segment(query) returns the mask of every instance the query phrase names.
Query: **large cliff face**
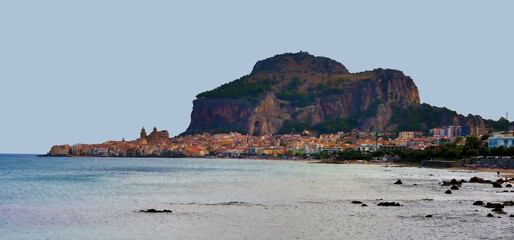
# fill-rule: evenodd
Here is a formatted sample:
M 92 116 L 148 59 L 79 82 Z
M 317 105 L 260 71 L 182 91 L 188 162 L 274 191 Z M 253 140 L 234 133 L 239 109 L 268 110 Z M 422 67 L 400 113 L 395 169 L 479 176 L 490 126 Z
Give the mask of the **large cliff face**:
M 194 102 L 190 125 L 185 133 L 190 134 L 206 132 L 219 132 L 236 131 L 259 135 L 277 133 L 286 121 L 296 123 L 306 123 L 312 126 L 323 123 L 329 120 L 349 118 L 358 124 L 354 127 L 364 130 L 379 128 L 392 130 L 396 124 L 391 122 L 394 114 L 394 109 L 403 109 L 420 106 L 420 102 L 418 90 L 412 79 L 398 70 L 382 69 L 351 74 L 342 64 L 327 58 L 313 56 L 305 52 L 279 55 L 257 62 L 250 75 L 221 86 L 216 89 L 199 94 Z M 467 122 L 468 118 L 458 119 L 458 122 Z

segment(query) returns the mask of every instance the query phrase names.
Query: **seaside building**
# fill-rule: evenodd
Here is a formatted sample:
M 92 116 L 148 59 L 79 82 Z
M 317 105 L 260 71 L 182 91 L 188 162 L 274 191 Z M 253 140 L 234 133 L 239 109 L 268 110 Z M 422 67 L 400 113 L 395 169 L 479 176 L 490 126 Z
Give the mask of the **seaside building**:
M 513 146 L 514 146 L 514 137 L 512 134 L 504 133 L 494 133 L 493 136 L 488 139 L 488 145 L 490 149 L 497 148 L 501 146 L 505 147 L 503 148 L 507 148 Z

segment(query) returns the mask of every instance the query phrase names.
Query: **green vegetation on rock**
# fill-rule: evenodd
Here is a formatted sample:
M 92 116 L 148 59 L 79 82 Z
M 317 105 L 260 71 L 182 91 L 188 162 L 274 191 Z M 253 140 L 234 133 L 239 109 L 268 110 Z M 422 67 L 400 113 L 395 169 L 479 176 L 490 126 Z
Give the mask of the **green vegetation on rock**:
M 198 98 L 209 98 L 220 99 L 222 98 L 237 99 L 245 97 L 258 97 L 264 93 L 272 90 L 272 86 L 278 83 L 276 80 L 264 79 L 253 82 L 249 82 L 249 76 L 247 75 L 228 83 L 224 84 L 219 87 L 212 90 L 201 93 L 196 96 Z
M 502 117 L 497 121 L 486 119 L 484 119 L 484 123 L 486 127 L 487 128 L 493 131 L 508 131 L 510 126 L 514 125 L 514 122 L 510 123 L 509 122 L 508 120 Z
M 296 91 L 284 91 L 283 89 L 278 93 L 276 95 L 277 98 L 283 100 L 290 101 L 292 107 L 305 107 L 311 105 L 315 100 L 315 96 L 312 94 L 306 95 L 300 92 Z
M 392 107 L 393 110 L 392 121 L 397 124 L 397 131 L 421 131 L 428 134 L 429 129 L 435 128 L 441 126 L 441 121 L 444 116 L 454 116 L 458 114 L 454 111 L 450 110 L 446 108 L 440 108 L 432 106 L 428 104 L 422 104 L 418 106 L 411 106 L 407 108 L 402 108 L 398 107 L 393 104 Z

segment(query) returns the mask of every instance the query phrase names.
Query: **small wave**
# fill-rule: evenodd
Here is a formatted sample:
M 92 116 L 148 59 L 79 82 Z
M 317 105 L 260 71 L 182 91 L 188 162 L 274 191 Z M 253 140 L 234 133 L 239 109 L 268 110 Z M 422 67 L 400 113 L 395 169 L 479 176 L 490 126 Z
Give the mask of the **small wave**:
M 245 202 L 237 201 L 232 201 L 228 202 L 212 203 L 200 203 L 196 202 L 184 203 L 168 203 L 171 205 L 188 205 L 207 206 L 265 206 L 262 204 L 258 204 Z

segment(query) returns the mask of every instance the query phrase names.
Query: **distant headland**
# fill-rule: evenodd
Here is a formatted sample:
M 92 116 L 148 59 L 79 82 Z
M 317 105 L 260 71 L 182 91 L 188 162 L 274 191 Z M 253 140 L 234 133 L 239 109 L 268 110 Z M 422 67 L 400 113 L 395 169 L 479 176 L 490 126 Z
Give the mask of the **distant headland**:
M 292 156 L 305 158 L 314 156 L 322 158 L 346 151 L 347 155 L 338 157 L 353 159 L 369 158 L 371 153 L 399 155 L 395 151 L 429 149 L 435 147 L 440 148 L 446 143 L 466 144 L 462 140 L 467 136 L 474 136 L 485 143 L 492 132 L 508 130 L 512 123 L 505 118 L 496 121 L 483 119 L 478 115 L 460 115 L 450 109 L 421 104 L 417 87 L 412 79 L 398 70 L 376 68 L 375 70 L 356 73 L 350 73 L 343 64 L 325 57 L 317 57 L 305 52 L 280 54 L 257 62 L 250 74 L 222 85 L 215 89 L 198 94 L 194 100 L 190 124 L 184 133 L 172 138 L 166 130 L 158 131 L 155 126 L 149 136 L 142 127 L 139 139 L 129 141 L 110 141 L 100 144 L 82 144 L 53 146 L 47 155 L 56 156 L 148 157 L 251 156 L 268 156 L 273 157 Z M 442 154 L 445 158 L 469 156 L 468 147 L 465 152 L 461 149 Z M 480 145 L 473 148 L 472 154 L 487 154 L 487 146 Z M 439 157 L 435 155 L 425 157 Z

